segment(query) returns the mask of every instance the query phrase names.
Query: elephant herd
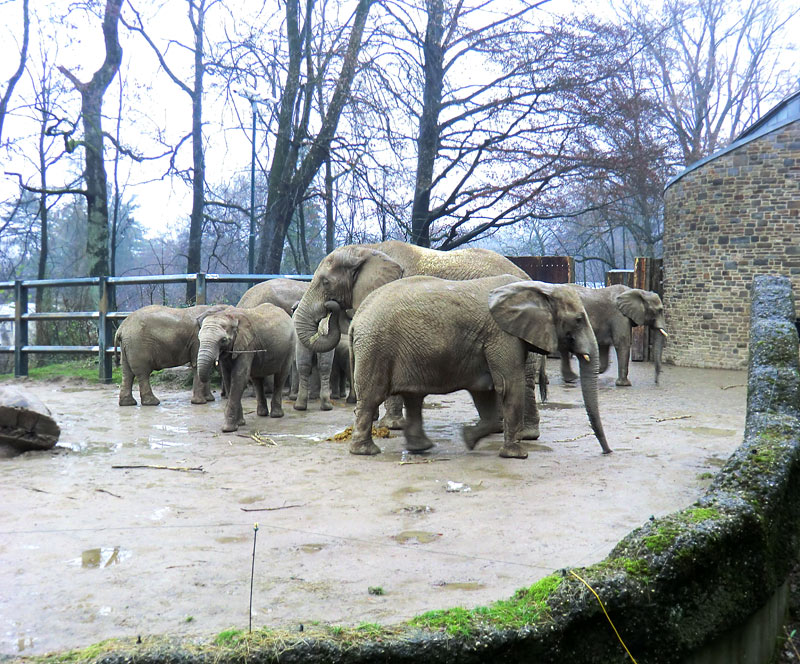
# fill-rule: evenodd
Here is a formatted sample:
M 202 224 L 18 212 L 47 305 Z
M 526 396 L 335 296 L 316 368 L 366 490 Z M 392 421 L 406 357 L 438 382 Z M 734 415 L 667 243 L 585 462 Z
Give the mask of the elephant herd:
M 237 305 L 198 306 L 181 309 L 153 306 L 134 311 L 121 325 L 116 336 L 123 372 L 119 405 L 136 405 L 130 389 L 137 379 L 142 405 L 158 405 L 148 378 L 153 370 L 190 363 L 194 369 L 192 404 L 214 400 L 208 386 L 211 368 L 218 362 L 227 398 L 222 431 L 233 431 L 244 422 L 240 398 L 249 381 L 255 388 L 258 416 L 282 417 L 282 387 L 291 374 L 296 410 L 306 409 L 312 365 L 319 369 L 321 409 L 331 409 L 331 369 L 337 365 L 340 385 L 350 378 L 350 402 L 356 402 L 351 453 L 369 455 L 381 452 L 371 437 L 380 404 L 386 406 L 381 425 L 404 429 L 407 450 L 421 453 L 434 445 L 423 429 L 422 405 L 425 395 L 468 390 L 480 417 L 477 424 L 463 427 L 464 442 L 470 450 L 489 433 L 504 433 L 500 457 L 526 458 L 525 441 L 539 438 L 539 416 L 534 388 L 546 389 L 545 356 L 559 351 L 564 381 L 577 381 L 569 360 L 577 356 L 584 406 L 603 453 L 610 452 L 599 414 L 597 374 L 607 370 L 610 346 L 614 345 L 618 360 L 617 386 L 630 386 L 627 375 L 633 325 L 645 325 L 662 333 L 655 335 L 655 378 L 658 383 L 665 328 L 663 305 L 656 293 L 619 286 L 596 289 L 534 281 L 510 260 L 490 250 L 472 248 L 443 252 L 395 241 L 381 243 L 343 246 L 323 258 L 310 283 L 280 278 L 258 284 L 246 292 Z M 268 407 L 264 382 L 271 378 L 275 386 Z

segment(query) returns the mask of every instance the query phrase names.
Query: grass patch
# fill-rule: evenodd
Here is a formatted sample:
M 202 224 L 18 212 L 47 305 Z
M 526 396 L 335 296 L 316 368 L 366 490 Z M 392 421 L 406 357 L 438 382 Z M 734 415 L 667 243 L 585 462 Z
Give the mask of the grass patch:
M 689 525 L 700 523 L 704 521 L 719 518 L 719 512 L 713 508 L 691 508 L 670 516 L 656 524 L 654 533 L 643 538 L 643 542 L 648 549 L 657 554 L 662 553 L 667 550 L 682 531 Z
M 232 628 L 231 629 L 225 630 L 221 632 L 215 637 L 214 642 L 215 645 L 224 646 L 229 646 L 235 644 L 245 636 L 244 630 Z
M 484 607 L 469 609 L 459 607 L 443 610 L 430 611 L 413 618 L 409 623 L 414 626 L 443 631 L 454 636 L 469 636 L 481 628 L 510 629 L 518 628 L 547 619 L 548 615 L 547 600 L 562 582 L 562 577 L 555 575 L 551 575 L 542 579 L 530 587 L 517 590 L 510 600 L 501 600 Z
M 79 360 L 61 362 L 37 367 L 29 367 L 28 375 L 31 380 L 53 380 L 61 378 L 72 378 L 84 380 L 91 383 L 99 383 L 99 370 L 96 360 L 83 359 Z M 112 382 L 120 383 L 122 379 L 121 367 L 113 366 L 112 371 Z M 14 378 L 14 374 L 5 374 L 0 376 L 0 380 L 9 380 Z

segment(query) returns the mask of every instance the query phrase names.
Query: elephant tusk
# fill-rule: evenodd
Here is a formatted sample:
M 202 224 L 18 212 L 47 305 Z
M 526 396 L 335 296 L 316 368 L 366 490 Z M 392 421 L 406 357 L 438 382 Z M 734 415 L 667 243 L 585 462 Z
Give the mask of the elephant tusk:
M 666 338 L 668 338 L 669 335 L 668 334 L 664 329 L 660 328 L 659 327 L 659 332 Z
M 592 361 L 589 356 L 590 355 L 585 354 L 584 354 L 581 356 L 587 363 Z

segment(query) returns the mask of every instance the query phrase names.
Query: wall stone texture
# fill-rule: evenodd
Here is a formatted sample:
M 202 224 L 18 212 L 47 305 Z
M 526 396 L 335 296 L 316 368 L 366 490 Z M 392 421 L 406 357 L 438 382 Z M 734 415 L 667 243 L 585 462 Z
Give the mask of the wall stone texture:
M 789 277 L 795 292 L 800 292 L 800 121 L 796 121 L 743 144 L 687 172 L 671 184 L 665 193 L 664 274 L 664 302 L 670 339 L 664 350 L 665 361 L 684 366 L 730 368 L 737 369 L 747 366 L 751 284 L 756 275 L 773 274 Z

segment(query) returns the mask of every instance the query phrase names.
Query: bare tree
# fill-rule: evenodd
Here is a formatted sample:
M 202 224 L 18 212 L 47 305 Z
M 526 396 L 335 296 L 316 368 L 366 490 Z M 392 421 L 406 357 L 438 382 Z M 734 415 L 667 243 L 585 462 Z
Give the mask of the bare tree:
M 14 88 L 24 72 L 27 60 L 27 54 L 29 42 L 30 29 L 29 0 L 22 0 L 23 26 L 23 37 L 20 49 L 19 63 L 17 68 L 8 81 L 0 99 L 0 145 L 2 145 L 3 124 Z
M 89 276 L 104 276 L 109 274 L 107 177 L 103 150 L 102 109 L 103 95 L 119 69 L 122 53 L 118 33 L 118 24 L 123 0 L 106 0 L 102 27 L 105 45 L 105 58 L 103 63 L 88 82 L 83 82 L 62 65 L 59 69 L 81 95 L 81 112 L 84 136 L 81 142 L 85 151 L 84 185 L 87 204 L 87 222 L 88 226 L 86 250 Z

